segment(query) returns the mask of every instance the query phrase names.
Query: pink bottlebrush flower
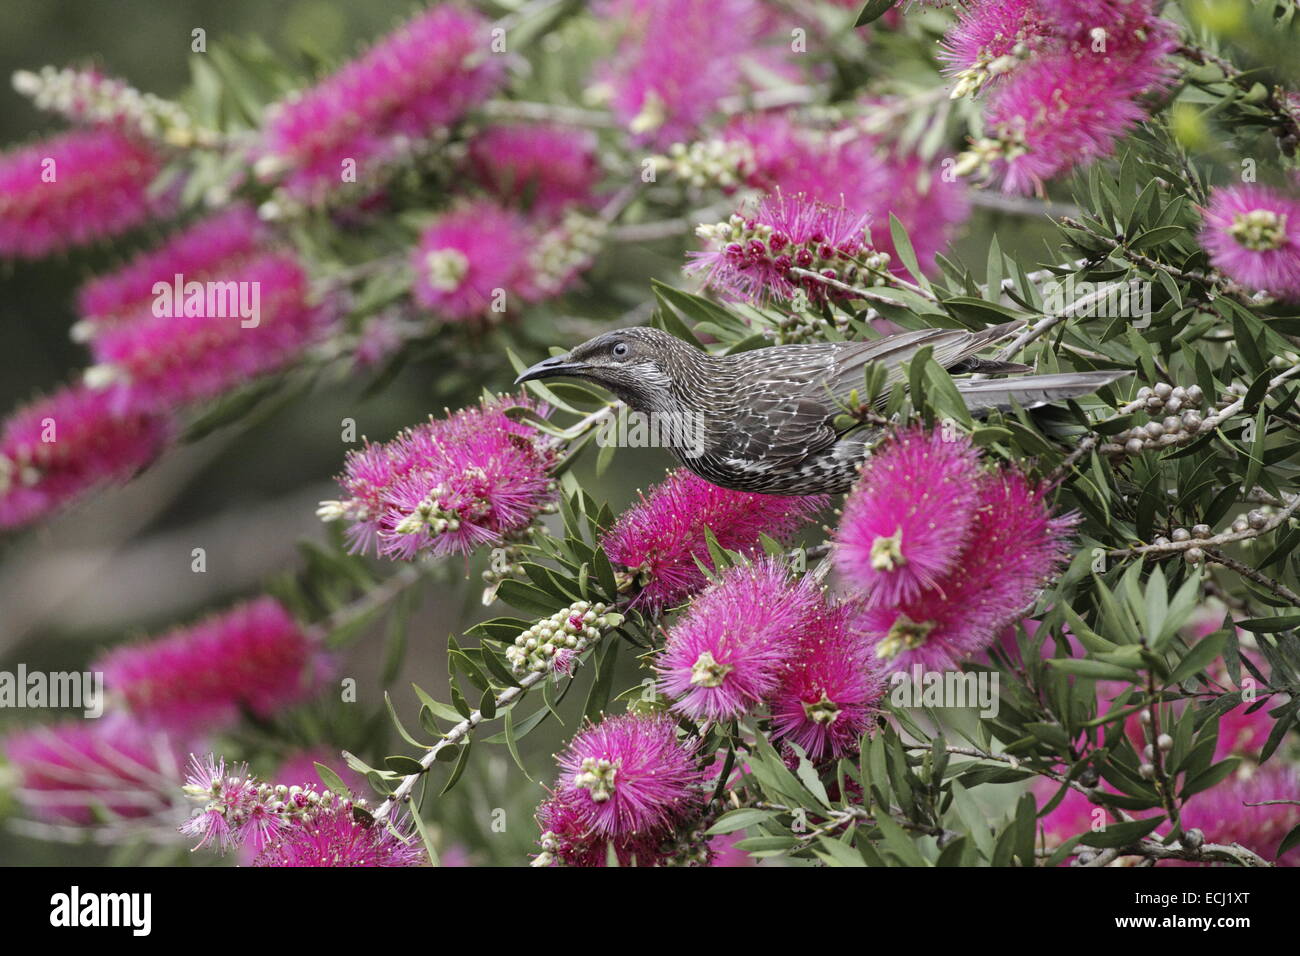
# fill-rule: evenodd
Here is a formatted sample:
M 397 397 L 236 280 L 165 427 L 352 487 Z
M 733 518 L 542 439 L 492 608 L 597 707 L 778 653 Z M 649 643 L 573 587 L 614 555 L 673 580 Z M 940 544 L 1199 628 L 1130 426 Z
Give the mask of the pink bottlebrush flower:
M 791 299 L 800 288 L 813 303 L 845 295 L 817 279 L 792 272 L 795 268 L 853 285 L 863 276 L 866 285 L 875 281 L 867 270 L 878 272 L 887 264 L 871 246 L 866 217 L 852 213 L 847 209 L 809 200 L 806 196 L 788 197 L 779 192 L 763 199 L 752 216 L 737 214 L 725 223 L 700 227 L 698 233 L 709 242 L 708 250 L 692 253 L 687 272 L 704 274 L 706 284 L 730 297 L 761 304 L 771 298 Z
M 363 809 L 346 800 L 340 800 L 325 808 L 318 809 L 292 825 L 280 827 L 271 837 L 253 865 L 259 867 L 410 867 L 427 865 L 428 859 L 421 841 L 413 832 L 408 820 L 400 815 L 389 821 L 376 821 Z
M 1300 848 L 1294 848 L 1279 858 L 1276 854 L 1281 841 L 1300 820 L 1300 777 L 1294 767 L 1269 764 L 1244 774 L 1240 773 L 1207 790 L 1192 796 L 1181 808 L 1180 816 L 1184 830 L 1194 828 L 1202 830 L 1206 841 L 1221 844 L 1238 843 L 1268 860 L 1284 866 L 1300 866 Z M 1248 806 L 1274 800 L 1289 800 L 1293 803 Z
M 150 315 L 158 296 L 154 284 L 162 282 L 172 285 L 178 273 L 188 280 L 224 279 L 223 271 L 252 255 L 266 238 L 266 231 L 253 210 L 245 205 L 237 205 L 200 221 L 171 237 L 161 247 L 135 257 L 129 264 L 111 273 L 94 278 L 80 289 L 77 296 L 77 310 L 88 325 L 87 332 L 142 314 Z
M 667 859 L 668 854 L 662 847 L 659 837 L 642 835 L 616 837 L 594 834 L 579 804 L 569 802 L 557 795 L 543 802 L 537 809 L 536 818 L 542 832 L 537 843 L 542 851 L 533 860 L 532 866 L 603 867 L 607 865 L 609 850 L 612 845 L 619 866 L 655 866 Z
M 623 34 L 614 58 L 603 65 L 603 86 L 610 89 L 613 111 L 639 142 L 662 148 L 689 137 L 717 108 L 720 100 L 741 91 L 745 84 L 743 61 L 757 52 L 765 24 L 763 6 L 755 0 L 616 0 L 605 5 L 604 18 L 622 23 Z M 716 38 L 726 38 L 721 46 Z
M 986 475 L 980 483 L 980 500 L 967 546 L 948 574 L 911 600 L 860 607 L 855 621 L 874 646 L 874 654 L 893 671 L 909 671 L 915 663 L 927 670 L 955 669 L 960 661 L 988 647 L 1001 629 L 1011 625 L 1043 584 L 1059 568 L 1068 554 L 1067 541 L 1074 517 L 1052 517 L 1042 489 L 1033 487 L 1019 471 L 1006 470 Z
M 330 661 L 317 640 L 307 635 L 279 602 L 265 596 L 153 639 L 111 650 L 97 662 L 94 669 L 103 670 L 108 691 L 121 695 L 130 711 L 146 723 L 176 730 L 230 726 L 245 709 L 264 719 L 314 694 L 330 669 Z
M 297 359 L 322 333 L 334 313 L 334 302 L 313 303 L 305 270 L 291 253 L 268 252 L 224 265 L 218 278 L 202 282 L 188 278 L 162 295 L 150 312 L 100 330 L 91 344 L 97 365 L 86 372 L 87 383 L 104 392 L 106 400 L 117 413 L 132 411 L 162 411 L 213 398 L 254 378 L 278 370 Z
M 846 580 L 863 592 L 866 605 L 894 605 L 917 598 L 922 591 L 933 588 L 952 571 L 969 540 L 979 502 L 979 484 L 982 473 L 977 452 L 966 435 L 959 434 L 949 441 L 942 430 L 916 427 L 900 431 L 880 443 L 863 466 L 862 475 L 845 503 L 835 542 L 834 563 Z
M 527 528 L 539 514 L 553 506 L 556 488 L 549 474 L 557 459 L 555 449 L 532 427 L 505 414 L 512 407 L 526 407 L 541 415 L 547 412 L 523 395 L 495 399 L 410 429 L 386 444 L 370 444 L 348 455 L 340 482 L 346 496 L 342 501 L 324 502 L 318 513 L 325 520 L 345 518 L 351 522 L 347 535 L 354 552 L 371 550 L 407 560 L 426 550 L 439 555 L 459 550 L 464 553 Z
M 509 305 L 511 294 L 522 295 L 521 288 L 528 279 L 528 257 L 534 239 L 523 216 L 482 199 L 445 213 L 423 233 L 411 259 L 416 278 L 413 294 L 417 303 L 450 320 L 486 319 Z
M 348 766 L 339 755 L 338 748 L 317 747 L 291 754 L 281 762 L 272 779 L 279 785 L 289 788 L 298 788 L 306 792 L 323 789 L 324 785 L 316 768 L 317 763 L 327 766 L 337 774 L 354 796 L 369 792 L 369 785 L 366 779 Z M 239 848 L 241 865 L 252 865 L 279 829 L 282 822 L 269 806 L 261 804 L 254 811 L 253 821 L 256 825 L 246 830 L 241 839 Z
M 188 797 L 205 801 L 205 805 L 177 829 L 185 836 L 198 839 L 195 850 L 210 846 L 222 853 L 242 845 L 247 837 L 263 845 L 280 825 L 279 817 L 268 809 L 265 799 L 265 788 L 249 772 L 245 763 L 228 763 L 212 754 L 203 759 L 192 753 L 182 789 Z
M 112 819 L 137 820 L 167 814 L 173 806 L 172 794 L 182 778 L 176 749 L 164 734 L 148 729 L 119 713 L 93 720 L 79 720 L 12 731 L 3 741 L 3 751 L 14 780 L 13 794 L 32 816 L 50 823 L 86 826 Z
M 804 619 L 800 626 L 799 642 L 781 682 L 770 699 L 774 742 L 781 740 L 798 745 L 813 762 L 854 754 L 885 690 L 884 680 L 872 667 L 870 648 L 862 635 L 850 626 L 851 609 L 848 605 L 822 606 Z
M 786 662 L 796 647 L 805 621 L 813 617 L 821 602 L 815 586 L 807 576 L 793 581 L 784 566 L 769 557 L 725 570 L 717 581 L 693 601 L 688 612 L 669 632 L 657 665 L 662 693 L 675 700 L 674 709 L 696 720 L 725 720 L 749 712 L 777 687 Z
M 667 607 L 700 589 L 707 580 L 694 560 L 710 561 L 704 527 L 710 529 L 721 547 L 752 555 L 758 552 L 761 533 L 778 539 L 787 536 L 826 505 L 827 496 L 774 496 L 722 489 L 683 469 L 677 469 L 622 515 L 601 540 L 609 559 L 638 573 L 644 583 L 639 599 L 654 607 Z
M 556 797 L 573 810 L 584 830 L 597 840 L 662 836 L 702 804 L 702 794 L 698 787 L 703 777 L 696 764 L 696 755 L 690 747 L 678 741 L 675 721 L 665 716 L 646 717 L 628 714 L 607 718 L 578 732 L 558 760 L 561 772 L 556 787 Z
M 148 143 L 105 127 L 75 130 L 0 154 L 0 257 L 31 259 L 121 234 L 170 208 L 170 198 L 150 196 L 149 187 L 162 169 L 163 159 Z
M 1154 0 L 1136 0 L 1120 3 L 1037 3 L 1037 37 L 1032 55 L 1020 62 L 1005 57 L 986 67 L 993 73 L 1011 72 L 995 85 L 984 121 L 993 138 L 977 143 L 971 155 L 1011 192 L 1041 191 L 1042 181 L 1112 153 L 1117 142 L 1148 113 L 1140 98 L 1165 88 L 1174 74 L 1170 54 L 1178 43 L 1173 25 L 1160 17 Z M 980 4 L 980 16 L 989 15 L 999 4 Z M 988 76 L 965 81 L 977 89 Z
M 990 79 L 1011 69 L 1017 60 L 1027 56 L 1044 30 L 1042 13 L 1036 0 L 973 0 L 958 7 L 958 21 L 945 36 L 940 46 L 939 57 L 949 65 L 949 70 L 961 77 L 969 77 L 968 88 L 976 91 Z
M 153 461 L 172 436 L 171 422 L 164 417 L 137 412 L 115 417 L 96 394 L 82 386 L 71 386 L 38 400 L 13 414 L 0 430 L 0 528 L 16 527 L 46 515 L 106 483 L 125 480 Z
M 1288 300 L 1300 299 L 1300 200 L 1272 188 L 1258 184 L 1215 188 L 1211 193 L 1209 205 L 1203 211 L 1204 225 L 1200 238 L 1214 266 L 1229 277 L 1249 287 Z
M 1000 87 L 986 119 L 1002 145 L 994 163 L 994 173 L 1002 179 L 1005 192 L 1025 193 L 1041 189 L 1042 182 L 1111 153 L 1117 140 L 1145 116 L 1145 110 L 1136 102 L 1124 78 L 1127 70 L 1092 61 L 1087 54 L 1068 53 L 1039 57 L 1022 67 Z
M 468 159 L 473 177 L 498 199 L 514 203 L 526 201 L 538 216 L 551 216 L 574 204 L 590 204 L 593 199 L 593 188 L 600 177 L 595 136 L 588 130 L 543 124 L 515 124 L 489 127 L 469 142 Z
M 348 181 L 366 183 L 450 125 L 495 91 L 504 74 L 504 57 L 492 53 L 489 21 L 455 4 L 441 4 L 419 14 L 363 54 L 311 88 L 280 103 L 269 112 L 257 166 L 264 173 L 284 172 L 282 187 L 295 200 L 311 204 L 319 203 Z M 348 164 L 355 163 L 355 179 L 344 180 Z
M 942 176 L 942 157 L 928 162 L 880 143 L 877 137 L 853 128 L 827 131 L 798 126 L 789 115 L 776 113 L 740 118 L 724 133 L 725 142 L 748 147 L 742 174 L 751 187 L 845 207 L 866 216 L 873 229 L 868 241 L 879 252 L 889 255 L 892 271 L 902 272 L 905 268 L 897 259 L 889 226 L 891 213 L 906 227 L 919 263 L 926 268 L 970 214 L 963 184 Z

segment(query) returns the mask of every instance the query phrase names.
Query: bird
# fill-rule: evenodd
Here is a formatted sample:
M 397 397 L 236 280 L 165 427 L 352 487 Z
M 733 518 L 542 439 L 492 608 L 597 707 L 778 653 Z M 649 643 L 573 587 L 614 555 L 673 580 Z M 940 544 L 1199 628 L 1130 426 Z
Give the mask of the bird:
M 610 330 L 522 371 L 515 384 L 555 377 L 570 377 L 603 387 L 636 413 L 664 418 L 691 426 L 667 429 L 669 451 L 688 469 L 710 483 L 738 491 L 787 496 L 843 493 L 852 487 L 881 430 L 856 424 L 844 428 L 842 416 L 853 389 L 863 390 L 867 365 L 880 362 L 887 374 L 881 402 L 894 383 L 905 380 L 904 363 L 928 346 L 935 361 L 954 375 L 1030 372 L 1026 366 L 976 355 L 1022 327 L 1012 322 L 977 331 L 931 328 L 894 333 L 874 340 L 776 345 L 718 356 L 653 326 Z M 1014 406 L 1031 408 L 1090 393 L 1131 372 L 1121 370 L 1027 375 L 1011 378 L 953 379 L 971 413 Z

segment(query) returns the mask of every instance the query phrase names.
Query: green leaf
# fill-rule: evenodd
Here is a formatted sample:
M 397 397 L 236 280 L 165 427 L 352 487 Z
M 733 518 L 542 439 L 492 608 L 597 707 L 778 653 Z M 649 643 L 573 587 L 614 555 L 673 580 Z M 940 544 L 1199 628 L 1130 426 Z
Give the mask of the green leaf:
M 860 11 L 854 22 L 854 28 L 862 27 L 874 21 L 885 14 L 894 4 L 895 0 L 869 0 Z
M 1132 821 L 1107 824 L 1104 830 L 1092 832 L 1083 836 L 1079 841 L 1088 846 L 1099 848 L 1115 848 L 1128 846 L 1137 843 L 1164 820 L 1164 814 L 1155 817 Z
M 719 835 L 732 833 L 772 819 L 779 815 L 779 811 L 754 808 L 742 808 L 727 812 L 717 819 L 711 827 L 706 831 L 706 835 Z
M 336 772 L 325 765 L 318 762 L 313 762 L 318 776 L 327 789 L 341 796 L 351 796 L 351 791 Z

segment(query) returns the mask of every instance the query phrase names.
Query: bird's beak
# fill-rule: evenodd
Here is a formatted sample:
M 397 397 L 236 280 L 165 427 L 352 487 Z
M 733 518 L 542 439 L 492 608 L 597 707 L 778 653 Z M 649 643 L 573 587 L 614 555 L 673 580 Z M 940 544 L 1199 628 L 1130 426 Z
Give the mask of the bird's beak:
M 567 354 L 550 358 L 535 364 L 520 374 L 515 381 L 516 385 L 533 380 L 550 377 L 579 374 L 587 368 L 586 363 L 570 361 Z

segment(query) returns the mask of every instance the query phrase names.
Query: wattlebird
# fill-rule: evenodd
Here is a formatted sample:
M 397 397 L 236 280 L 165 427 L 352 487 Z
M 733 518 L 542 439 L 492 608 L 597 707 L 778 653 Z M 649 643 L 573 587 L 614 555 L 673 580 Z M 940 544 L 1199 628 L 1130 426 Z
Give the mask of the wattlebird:
M 520 374 L 515 383 L 566 375 L 606 388 L 635 412 L 688 425 L 665 430 L 675 439 L 666 443 L 681 463 L 707 481 L 731 489 L 777 495 L 801 495 L 845 492 L 853 485 L 879 429 L 836 426 L 854 389 L 863 392 L 867 365 L 879 362 L 887 374 L 884 393 L 905 375 L 904 364 L 927 346 L 936 362 L 953 374 L 1028 372 L 1027 366 L 976 357 L 978 353 L 1021 327 L 1014 322 L 975 332 L 947 329 L 906 331 L 869 341 L 781 345 L 715 356 L 667 332 L 643 326 L 604 332 L 568 352 L 537 363 Z M 1033 407 L 1089 393 L 1129 373 L 1121 370 L 953 380 L 971 413 L 994 408 Z

